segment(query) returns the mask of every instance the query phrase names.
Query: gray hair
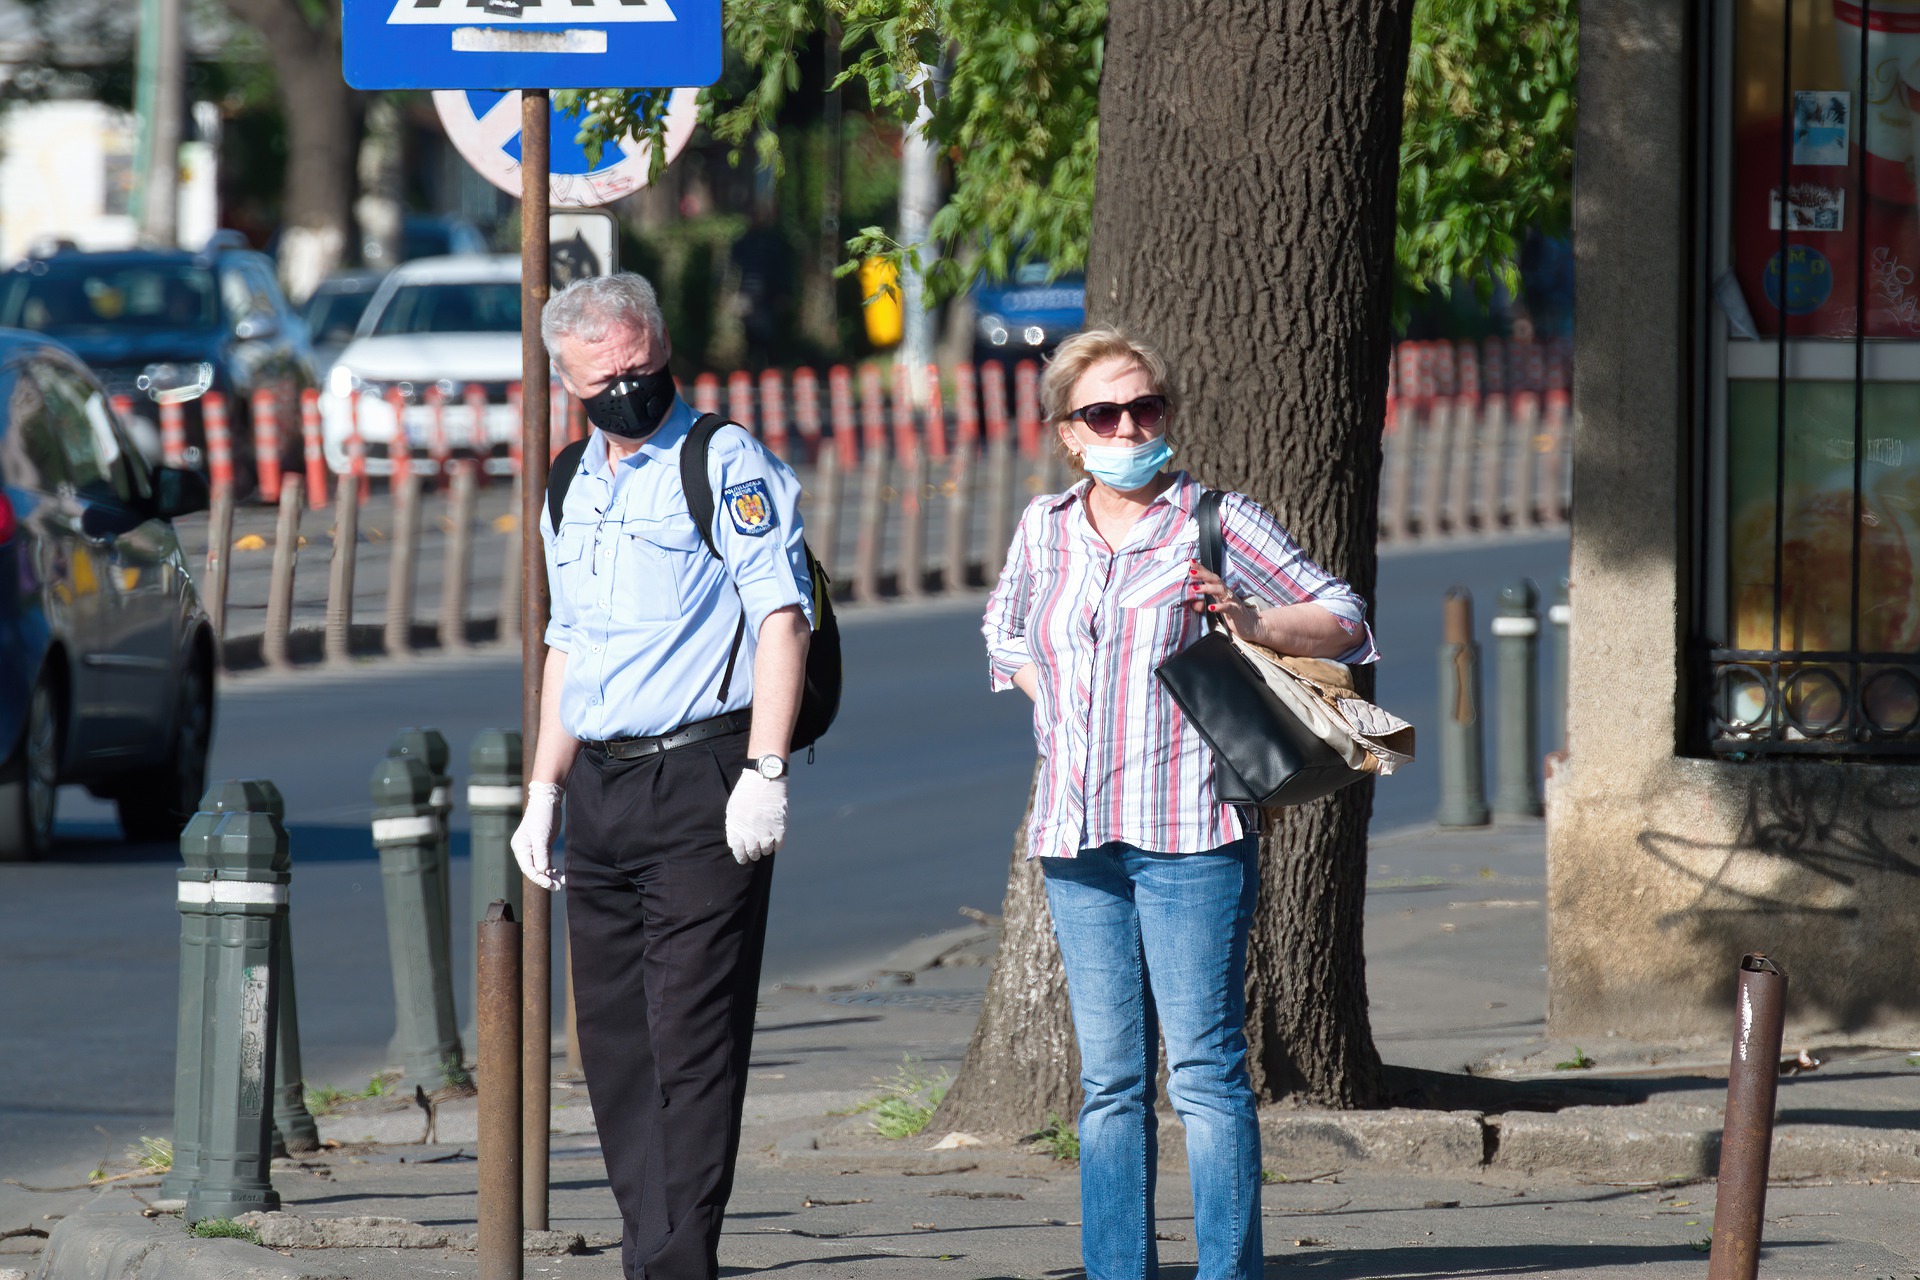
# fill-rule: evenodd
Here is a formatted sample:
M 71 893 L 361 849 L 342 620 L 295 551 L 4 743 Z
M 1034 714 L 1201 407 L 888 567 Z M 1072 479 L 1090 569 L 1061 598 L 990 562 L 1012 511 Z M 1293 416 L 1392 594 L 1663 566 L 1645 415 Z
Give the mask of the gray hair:
M 655 289 L 649 281 L 636 273 L 623 272 L 610 275 L 586 277 L 575 281 L 550 298 L 541 315 L 541 336 L 550 353 L 561 336 L 592 342 L 604 340 L 615 325 L 629 325 L 657 338 L 666 338 L 664 319 Z

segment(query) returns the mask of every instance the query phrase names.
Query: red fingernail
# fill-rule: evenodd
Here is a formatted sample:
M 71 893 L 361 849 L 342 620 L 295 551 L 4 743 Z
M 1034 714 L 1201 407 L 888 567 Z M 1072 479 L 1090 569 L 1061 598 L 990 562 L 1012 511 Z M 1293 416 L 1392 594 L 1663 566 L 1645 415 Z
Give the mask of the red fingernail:
M 1219 607 L 1217 604 L 1209 604 L 1207 607 L 1209 612 L 1217 611 Z

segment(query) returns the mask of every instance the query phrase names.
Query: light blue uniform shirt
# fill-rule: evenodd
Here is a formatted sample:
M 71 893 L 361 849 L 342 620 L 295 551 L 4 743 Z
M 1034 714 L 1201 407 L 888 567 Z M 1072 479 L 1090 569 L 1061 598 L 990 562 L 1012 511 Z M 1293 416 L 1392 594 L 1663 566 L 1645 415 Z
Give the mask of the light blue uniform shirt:
M 633 455 L 610 469 L 605 436 L 594 430 L 564 500 L 560 529 L 540 521 L 552 599 L 546 643 L 569 654 L 559 701 L 562 724 L 575 739 L 596 740 L 659 735 L 752 703 L 753 661 L 760 625 L 773 610 L 798 604 L 812 621 L 810 582 L 798 509 L 800 484 L 792 471 L 737 425 L 714 434 L 707 463 L 716 510 L 712 533 L 723 560 L 708 552 L 690 515 L 680 480 L 679 453 L 696 415 L 677 398 L 659 429 Z M 717 698 L 743 608 L 746 628 L 725 701 Z

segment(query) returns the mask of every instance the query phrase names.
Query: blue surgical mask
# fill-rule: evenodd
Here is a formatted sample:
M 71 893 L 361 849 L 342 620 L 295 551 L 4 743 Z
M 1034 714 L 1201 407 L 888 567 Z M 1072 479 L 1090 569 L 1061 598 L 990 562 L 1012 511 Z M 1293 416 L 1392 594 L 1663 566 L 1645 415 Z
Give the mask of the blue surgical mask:
M 1163 436 L 1153 440 L 1130 446 L 1107 446 L 1085 445 L 1081 455 L 1082 465 L 1090 475 L 1118 491 L 1129 492 L 1147 485 L 1172 457 L 1173 449 Z

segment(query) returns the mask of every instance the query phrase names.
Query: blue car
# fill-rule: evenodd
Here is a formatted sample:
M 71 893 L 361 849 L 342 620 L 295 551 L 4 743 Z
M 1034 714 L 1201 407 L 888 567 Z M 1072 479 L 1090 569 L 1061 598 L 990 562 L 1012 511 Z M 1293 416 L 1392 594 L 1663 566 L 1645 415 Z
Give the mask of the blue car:
M 1031 262 L 1016 267 L 1006 281 L 981 281 L 972 292 L 975 321 L 974 362 L 997 360 L 1013 365 L 1024 359 L 1036 359 L 1050 352 L 1061 340 L 1085 327 L 1085 277 L 1073 274 L 1049 281 L 1049 266 L 1043 262 Z
M 35 333 L 0 328 L 0 861 L 39 857 L 51 847 L 57 786 L 73 782 L 114 801 L 129 840 L 175 840 L 203 794 L 213 719 L 216 641 L 171 521 L 208 506 L 207 481 L 196 471 L 150 467 L 118 420 L 100 382 L 70 350 Z

